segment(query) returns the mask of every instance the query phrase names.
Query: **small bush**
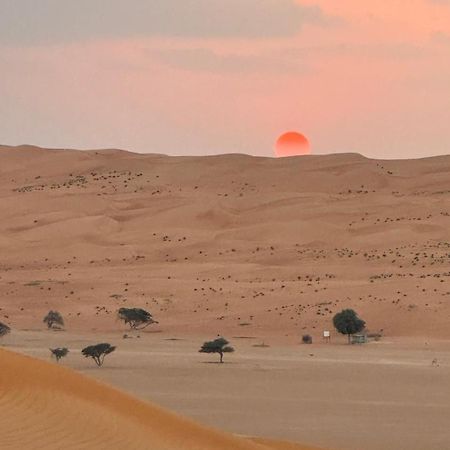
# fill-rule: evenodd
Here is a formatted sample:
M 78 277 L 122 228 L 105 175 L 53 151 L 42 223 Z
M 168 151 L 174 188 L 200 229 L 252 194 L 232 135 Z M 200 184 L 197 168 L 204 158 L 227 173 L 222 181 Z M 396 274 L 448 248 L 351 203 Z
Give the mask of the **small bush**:
M 3 337 L 10 333 L 11 329 L 9 326 L 1 322 L 0 323 L 0 337 Z
M 64 321 L 62 315 L 57 311 L 52 311 L 51 309 L 45 317 L 44 316 L 43 322 L 47 324 L 48 329 L 60 329 L 64 327 Z
M 69 352 L 70 351 L 66 348 L 56 348 L 54 349 L 49 349 L 52 355 L 51 356 L 56 358 L 56 361 L 59 362 L 59 360 L 65 357 L 66 357 Z
M 302 343 L 305 344 L 312 344 L 313 340 L 311 335 L 307 334 L 306 334 L 302 336 Z

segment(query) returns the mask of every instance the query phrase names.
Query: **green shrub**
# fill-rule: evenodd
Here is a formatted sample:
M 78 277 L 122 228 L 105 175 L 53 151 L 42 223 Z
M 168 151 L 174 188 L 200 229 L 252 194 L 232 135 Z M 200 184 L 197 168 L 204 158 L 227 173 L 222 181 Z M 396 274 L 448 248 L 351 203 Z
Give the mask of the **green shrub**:
M 221 337 L 212 341 L 208 341 L 203 344 L 199 352 L 204 353 L 216 353 L 220 355 L 220 363 L 223 363 L 223 353 L 229 353 L 234 352 L 234 348 L 228 345 L 229 343 L 225 338 Z
M 115 351 L 116 347 L 112 346 L 108 343 L 101 343 L 99 344 L 93 345 L 86 347 L 82 349 L 82 353 L 85 357 L 89 357 L 93 358 L 95 362 L 99 367 L 103 365 L 104 360 L 107 355 Z
M 54 349 L 49 349 L 52 355 L 52 357 L 55 357 L 57 362 L 59 362 L 59 360 L 65 357 L 66 357 L 69 352 L 70 351 L 66 348 L 56 348 Z
M 351 343 L 351 336 L 364 330 L 365 326 L 365 321 L 359 318 L 357 314 L 354 310 L 350 309 L 345 309 L 335 315 L 333 319 L 333 323 L 337 331 L 340 333 L 348 336 L 348 342 Z
M 153 319 L 152 314 L 145 310 L 140 308 L 123 308 L 118 309 L 118 318 L 124 321 L 124 323 L 129 325 L 131 329 L 140 330 L 152 324 L 157 322 Z
M 65 326 L 64 325 L 64 321 L 62 315 L 57 311 L 50 310 L 44 318 L 43 322 L 47 324 L 48 329 L 60 329 Z

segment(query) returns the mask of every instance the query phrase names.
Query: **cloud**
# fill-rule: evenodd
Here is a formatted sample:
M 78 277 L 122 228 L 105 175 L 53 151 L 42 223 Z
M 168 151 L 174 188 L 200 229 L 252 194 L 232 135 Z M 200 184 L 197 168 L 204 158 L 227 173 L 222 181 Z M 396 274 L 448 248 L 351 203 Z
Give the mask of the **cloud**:
M 442 32 L 436 32 L 431 35 L 431 41 L 434 43 L 448 45 L 450 44 L 450 34 L 449 34 Z
M 306 67 L 300 58 L 293 58 L 288 54 L 281 52 L 270 52 L 251 54 L 236 54 L 234 53 L 222 54 L 206 48 L 195 48 L 193 49 L 176 49 L 154 50 L 150 52 L 151 57 L 155 58 L 159 61 L 170 67 L 181 69 L 214 73 L 253 73 L 258 72 L 280 74 L 305 73 Z
M 117 38 L 133 36 L 158 36 L 196 38 L 265 38 L 289 36 L 297 34 L 304 24 L 329 24 L 333 19 L 326 16 L 318 6 L 301 5 L 292 0 L 76 0 L 0 0 L 0 43 L 17 44 L 49 43 L 73 41 L 97 38 Z

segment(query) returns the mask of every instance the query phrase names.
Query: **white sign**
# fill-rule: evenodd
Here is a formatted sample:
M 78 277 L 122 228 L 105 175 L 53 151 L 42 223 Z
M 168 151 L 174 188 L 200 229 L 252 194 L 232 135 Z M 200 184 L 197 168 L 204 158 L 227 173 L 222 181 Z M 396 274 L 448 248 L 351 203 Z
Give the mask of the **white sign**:
M 324 331 L 323 333 L 323 337 L 325 338 L 329 338 L 330 336 L 330 331 Z

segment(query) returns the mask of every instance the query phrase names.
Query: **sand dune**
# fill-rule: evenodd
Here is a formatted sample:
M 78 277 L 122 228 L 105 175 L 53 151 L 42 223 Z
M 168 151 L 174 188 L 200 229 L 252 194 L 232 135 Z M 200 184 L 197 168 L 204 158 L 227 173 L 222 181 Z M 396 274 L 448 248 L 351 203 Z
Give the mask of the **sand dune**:
M 308 450 L 304 446 L 262 441 L 254 442 L 202 427 L 192 422 L 149 404 L 144 403 L 108 386 L 89 379 L 70 370 L 0 349 L 1 368 L 0 375 L 0 444 L 3 449 L 92 449 L 206 450 Z
M 240 334 L 245 325 L 245 334 L 295 340 L 304 331 L 320 337 L 321 330 L 329 328 L 331 315 L 345 306 L 357 309 L 374 332 L 383 329 L 386 335 L 448 338 L 449 294 L 450 156 L 413 160 L 389 161 L 371 160 L 355 153 L 278 159 L 233 155 L 202 157 L 169 157 L 161 155 L 140 155 L 118 150 L 81 151 L 41 149 L 29 146 L 0 148 L 0 197 L 2 204 L 0 247 L 3 257 L 0 267 L 2 305 L 1 315 L 15 328 L 35 327 L 35 317 L 45 314 L 49 307 L 61 310 L 71 330 L 117 330 L 113 312 L 123 304 L 148 308 L 158 317 L 160 331 L 200 334 Z M 111 314 L 96 315 L 96 306 L 105 307 Z

